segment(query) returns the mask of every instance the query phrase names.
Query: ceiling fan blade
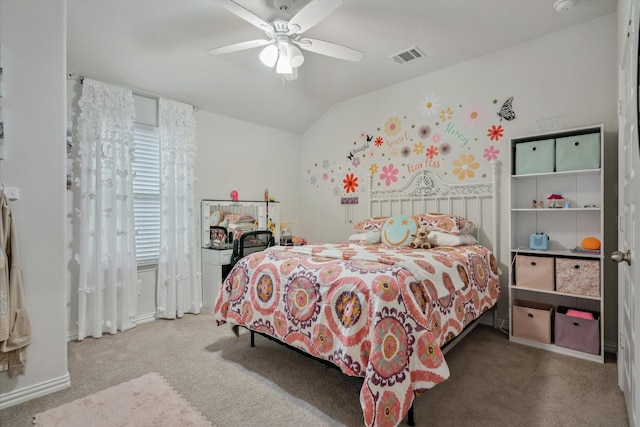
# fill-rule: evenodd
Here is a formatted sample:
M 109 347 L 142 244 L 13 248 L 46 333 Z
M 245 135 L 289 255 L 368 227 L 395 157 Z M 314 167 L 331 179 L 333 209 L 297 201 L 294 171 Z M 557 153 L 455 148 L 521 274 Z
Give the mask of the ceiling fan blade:
M 216 55 L 230 53 L 253 48 L 267 45 L 272 44 L 275 42 L 274 40 L 259 39 L 253 40 L 234 44 L 212 49 L 207 52 Z
M 231 0 L 216 0 L 216 3 L 253 25 L 264 31 L 273 32 L 273 28 L 271 25 L 255 14 L 247 9 Z
M 324 55 L 350 61 L 357 62 L 361 60 L 363 53 L 354 49 L 350 48 L 334 43 L 316 39 L 306 38 L 293 41 L 300 47 L 305 50 Z
M 324 19 L 342 4 L 344 0 L 314 0 L 308 4 L 295 15 L 291 19 L 289 22 L 289 34 L 300 34 L 310 29 Z

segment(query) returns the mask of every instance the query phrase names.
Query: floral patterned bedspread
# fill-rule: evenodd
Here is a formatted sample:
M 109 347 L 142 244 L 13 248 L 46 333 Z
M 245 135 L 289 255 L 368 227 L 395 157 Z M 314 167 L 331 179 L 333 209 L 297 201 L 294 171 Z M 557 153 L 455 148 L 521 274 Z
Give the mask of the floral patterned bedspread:
M 478 245 L 416 250 L 410 248 L 390 249 L 382 245 L 360 245 L 344 243 L 271 248 L 248 256 L 238 262 L 222 285 L 215 306 L 215 317 L 218 325 L 226 323 L 243 326 L 274 337 L 311 355 L 332 362 L 348 375 L 365 377 L 360 396 L 365 424 L 369 426 L 397 426 L 411 407 L 416 392 L 424 391 L 447 379 L 449 371 L 440 347 L 460 332 L 466 325 L 495 304 L 499 291 L 496 257 L 486 248 Z

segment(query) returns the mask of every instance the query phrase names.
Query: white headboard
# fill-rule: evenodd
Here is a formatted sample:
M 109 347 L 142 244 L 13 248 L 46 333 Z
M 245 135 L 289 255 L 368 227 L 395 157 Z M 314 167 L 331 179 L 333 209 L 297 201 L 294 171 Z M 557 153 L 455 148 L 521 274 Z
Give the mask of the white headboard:
M 422 169 L 413 174 L 404 186 L 398 189 L 373 190 L 373 177 L 371 177 L 369 199 L 369 217 L 403 214 L 412 216 L 421 213 L 445 213 L 458 215 L 466 218 L 475 223 L 478 229 L 476 237 L 480 243 L 492 249 L 496 257 L 498 253 L 498 213 L 498 163 L 494 160 L 491 164 L 491 180 L 487 182 L 480 182 L 453 184 L 445 183 L 433 170 Z

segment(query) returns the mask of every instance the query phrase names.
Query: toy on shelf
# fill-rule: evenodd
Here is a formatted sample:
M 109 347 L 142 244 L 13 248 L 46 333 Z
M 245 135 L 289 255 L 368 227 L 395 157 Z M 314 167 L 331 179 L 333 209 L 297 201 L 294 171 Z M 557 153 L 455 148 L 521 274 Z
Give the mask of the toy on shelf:
M 600 250 L 601 244 L 600 240 L 595 237 L 587 237 L 582 240 L 582 247 L 587 250 Z
M 571 249 L 572 252 L 579 253 L 584 253 L 599 254 L 601 247 L 601 243 L 599 239 L 595 237 L 587 237 L 582 240 L 581 245 Z
M 563 207 L 564 197 L 558 194 L 552 194 L 546 199 L 549 200 L 548 208 L 561 208 Z

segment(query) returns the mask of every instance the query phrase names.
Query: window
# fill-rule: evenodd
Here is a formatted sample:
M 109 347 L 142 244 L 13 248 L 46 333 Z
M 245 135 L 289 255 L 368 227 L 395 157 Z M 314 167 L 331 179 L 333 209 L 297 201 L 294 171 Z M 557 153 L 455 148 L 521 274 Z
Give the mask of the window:
M 137 265 L 157 264 L 159 257 L 160 231 L 160 201 L 159 164 L 160 160 L 159 153 L 159 128 L 135 123 L 134 128 L 134 137 L 133 184 L 134 204 L 136 255 Z

